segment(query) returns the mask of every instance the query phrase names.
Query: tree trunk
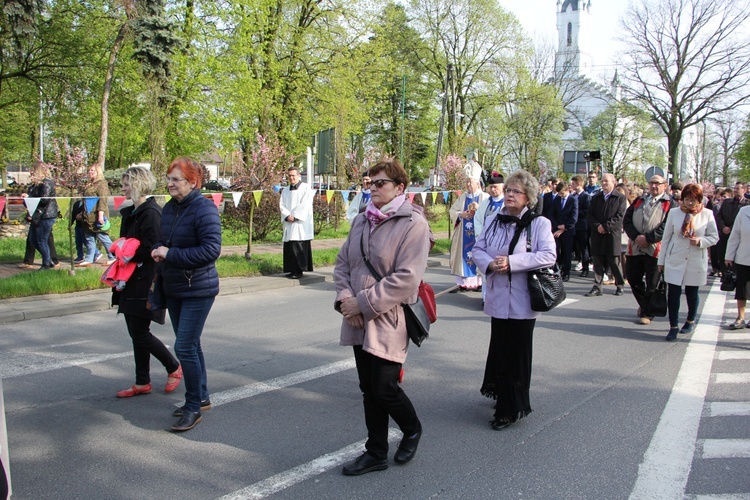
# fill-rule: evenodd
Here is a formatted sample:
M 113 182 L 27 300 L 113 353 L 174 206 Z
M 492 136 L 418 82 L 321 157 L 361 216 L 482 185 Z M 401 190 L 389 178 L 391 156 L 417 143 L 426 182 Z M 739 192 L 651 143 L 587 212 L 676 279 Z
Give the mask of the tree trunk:
M 101 109 L 102 111 L 100 141 L 97 162 L 98 167 L 103 171 L 105 162 L 107 148 L 108 134 L 108 107 L 114 73 L 114 69 L 116 61 L 123 44 L 129 25 L 125 22 L 121 27 L 115 40 L 108 63 L 107 72 L 102 99 Z

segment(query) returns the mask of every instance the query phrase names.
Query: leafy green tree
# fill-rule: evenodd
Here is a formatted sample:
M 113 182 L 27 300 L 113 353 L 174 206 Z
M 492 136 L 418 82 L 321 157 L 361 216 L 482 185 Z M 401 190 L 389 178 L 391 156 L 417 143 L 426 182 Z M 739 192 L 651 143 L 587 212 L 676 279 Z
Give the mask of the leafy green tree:
M 515 68 L 515 58 L 517 51 L 526 47 L 521 28 L 515 17 L 500 7 L 496 0 L 412 0 L 409 11 L 412 18 L 412 23 L 425 41 L 427 48 L 419 54 L 421 62 L 430 77 L 441 83 L 441 92 L 446 92 L 448 96 L 445 116 L 447 143 L 449 151 L 461 154 L 467 137 L 487 109 L 502 104 L 502 81 L 508 70 Z
M 736 160 L 738 167 L 736 173 L 737 180 L 745 182 L 750 182 L 750 118 L 746 120 L 744 128 L 740 134 L 739 144 L 734 154 L 734 159 Z
M 607 107 L 604 111 L 592 119 L 589 125 L 582 130 L 586 149 L 601 151 L 603 165 L 607 166 L 607 170 L 614 174 L 616 178 L 633 178 L 634 172 L 640 170 L 643 164 L 653 164 L 652 159 L 658 137 L 647 112 L 631 104 L 623 102 L 616 102 Z

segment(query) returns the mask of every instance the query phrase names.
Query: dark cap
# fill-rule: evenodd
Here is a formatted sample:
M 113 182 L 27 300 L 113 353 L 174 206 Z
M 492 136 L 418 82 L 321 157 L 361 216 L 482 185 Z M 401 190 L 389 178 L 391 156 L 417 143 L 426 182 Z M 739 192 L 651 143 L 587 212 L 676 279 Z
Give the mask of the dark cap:
M 500 173 L 496 172 L 492 172 L 488 179 L 488 184 L 503 184 L 504 182 L 504 178 Z

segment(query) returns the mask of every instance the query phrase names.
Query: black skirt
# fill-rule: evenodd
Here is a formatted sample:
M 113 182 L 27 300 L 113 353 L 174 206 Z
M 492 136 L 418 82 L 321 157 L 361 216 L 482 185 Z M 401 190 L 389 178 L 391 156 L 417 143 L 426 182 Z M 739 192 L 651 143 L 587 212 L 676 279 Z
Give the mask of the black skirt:
M 536 319 L 520 320 L 491 318 L 491 336 L 484 377 L 481 392 L 484 396 L 497 400 L 495 408 L 495 418 L 515 421 L 526 416 L 533 411 L 530 406 L 529 396 L 532 362 L 533 331 Z

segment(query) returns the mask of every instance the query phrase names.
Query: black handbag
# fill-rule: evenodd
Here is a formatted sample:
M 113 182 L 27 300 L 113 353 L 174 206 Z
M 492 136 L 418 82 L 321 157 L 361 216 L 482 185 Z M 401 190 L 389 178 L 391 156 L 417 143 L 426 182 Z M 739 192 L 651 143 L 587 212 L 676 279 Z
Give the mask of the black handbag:
M 648 311 L 646 311 L 649 316 L 660 317 L 665 317 L 668 311 L 667 304 L 667 286 L 662 272 L 659 281 L 656 287 L 652 292 L 649 300 Z
M 736 285 L 736 274 L 731 270 L 727 269 L 722 275 L 722 277 L 720 289 L 723 291 L 730 292 L 735 291 Z
M 542 312 L 546 312 L 551 310 L 565 300 L 566 294 L 562 277 L 561 272 L 557 264 L 552 266 L 534 270 L 527 272 L 527 279 L 532 311 Z M 531 252 L 531 225 L 529 225 L 527 231 L 526 248 L 527 252 Z
M 424 340 L 429 337 L 430 319 L 422 300 L 418 295 L 417 301 L 411 304 L 401 303 L 404 313 L 407 333 L 412 342 L 420 347 Z M 373 276 L 379 281 L 383 278 L 374 268 L 369 261 L 367 254 L 365 253 L 362 238 L 360 244 L 361 252 L 363 256 L 363 260 Z

